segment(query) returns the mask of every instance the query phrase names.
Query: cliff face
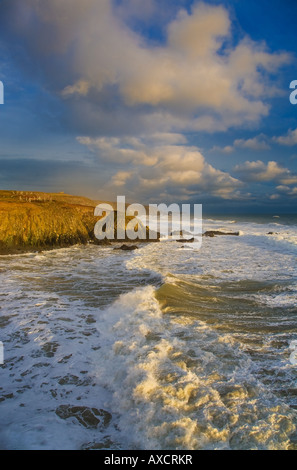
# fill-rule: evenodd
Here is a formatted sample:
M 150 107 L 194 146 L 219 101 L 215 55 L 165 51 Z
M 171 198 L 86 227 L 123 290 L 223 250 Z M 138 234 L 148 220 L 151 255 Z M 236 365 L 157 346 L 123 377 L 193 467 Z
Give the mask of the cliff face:
M 91 241 L 98 244 L 105 244 L 104 239 L 101 243 L 95 238 L 94 227 L 99 218 L 94 216 L 94 209 L 99 202 L 81 197 L 62 194 L 8 191 L 0 191 L 0 254 L 15 253 L 22 251 L 38 250 L 59 247 L 64 247 Z

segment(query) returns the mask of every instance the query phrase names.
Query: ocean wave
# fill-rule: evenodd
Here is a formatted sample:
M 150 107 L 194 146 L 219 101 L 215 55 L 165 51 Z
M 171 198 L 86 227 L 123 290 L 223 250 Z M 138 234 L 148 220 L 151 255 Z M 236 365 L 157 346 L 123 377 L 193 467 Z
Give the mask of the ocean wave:
M 270 225 L 240 224 L 236 221 L 236 229 L 244 231 L 242 237 L 217 237 L 205 239 L 200 248 L 181 249 L 181 244 L 167 241 L 143 245 L 133 252 L 125 253 L 111 248 L 79 247 L 0 260 L 0 279 L 2 287 L 1 332 L 6 354 L 0 404 L 3 431 L 0 440 L 7 447 L 39 448 L 190 449 L 288 449 L 295 445 L 290 441 L 297 424 L 295 393 L 296 367 L 290 363 L 289 341 L 296 339 L 296 260 L 294 247 L 268 234 Z M 293 236 L 295 229 L 284 228 Z M 225 227 L 225 221 L 220 221 L 219 227 Z
M 289 435 L 295 430 L 289 408 L 270 395 L 255 374 L 254 362 L 240 347 L 233 334 L 217 332 L 206 323 L 188 316 L 186 310 L 178 315 L 169 314 L 156 299 L 156 292 L 152 286 L 123 295 L 110 307 L 101 314 L 101 344 L 97 374 L 111 395 L 110 411 L 117 416 L 117 424 L 123 435 L 123 441 L 128 448 L 155 449 L 230 449 L 234 448 L 285 449 L 289 442 Z M 278 425 L 285 422 L 285 429 Z

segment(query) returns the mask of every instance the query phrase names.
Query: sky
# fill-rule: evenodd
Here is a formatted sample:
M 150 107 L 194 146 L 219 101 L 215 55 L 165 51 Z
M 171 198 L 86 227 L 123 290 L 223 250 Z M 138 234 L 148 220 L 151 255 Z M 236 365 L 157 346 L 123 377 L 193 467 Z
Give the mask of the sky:
M 61 192 L 114 201 L 119 194 L 132 203 L 202 203 L 206 212 L 223 213 L 297 213 L 297 105 L 290 103 L 290 83 L 297 79 L 297 30 L 296 26 L 297 4 L 296 0 L 233 0 L 227 1 L 159 0 L 0 0 L 0 79 L 4 85 L 4 104 L 0 105 L 0 189 Z

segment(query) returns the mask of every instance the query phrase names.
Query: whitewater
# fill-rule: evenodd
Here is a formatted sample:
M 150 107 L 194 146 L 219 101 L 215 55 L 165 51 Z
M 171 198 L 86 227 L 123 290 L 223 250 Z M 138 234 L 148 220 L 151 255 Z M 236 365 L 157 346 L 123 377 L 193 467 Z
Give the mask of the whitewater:
M 170 237 L 159 242 L 139 244 L 136 251 L 116 250 L 114 245 L 105 247 L 90 245 L 40 252 L 0 257 L 0 336 L 4 349 L 4 361 L 0 368 L 0 449 L 69 449 L 184 450 L 297 449 L 297 365 L 291 358 L 297 336 L 297 218 L 204 218 L 203 230 L 237 231 L 239 236 L 203 237 L 202 243 L 179 243 Z

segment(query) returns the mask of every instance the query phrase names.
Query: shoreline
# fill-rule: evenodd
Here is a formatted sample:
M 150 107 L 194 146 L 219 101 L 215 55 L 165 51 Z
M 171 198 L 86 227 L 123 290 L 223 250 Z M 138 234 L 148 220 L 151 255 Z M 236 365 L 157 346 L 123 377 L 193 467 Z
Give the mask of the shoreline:
M 40 247 L 7 247 L 3 249 L 0 248 L 0 257 L 29 254 L 40 253 L 57 250 L 71 248 L 76 246 L 79 247 L 96 246 L 102 248 L 108 248 L 112 247 L 115 249 L 121 249 L 121 247 L 127 245 L 133 247 L 142 244 L 153 243 L 157 240 L 150 241 L 144 240 L 113 240 L 111 241 L 107 240 L 103 240 L 102 243 L 97 243 L 92 241 L 85 243 L 76 243 L 67 245 L 63 245 Z
M 94 232 L 96 224 L 103 216 L 93 215 L 99 202 L 83 197 L 70 195 L 63 193 L 49 193 L 14 191 L 0 190 L 0 215 L 1 219 L 0 230 L 0 256 L 15 255 L 70 247 L 76 245 L 86 245 L 90 243 L 100 246 L 107 246 L 116 242 L 121 243 L 132 243 L 131 239 L 117 239 L 116 235 L 119 228 L 126 230 L 127 224 L 136 217 L 125 216 L 124 222 L 125 226 L 121 227 L 118 223 L 117 211 L 114 211 L 113 227 L 114 231 L 114 239 L 97 240 Z M 150 240 L 148 227 L 144 227 L 140 221 L 136 222 L 146 234 L 146 238 L 137 239 L 132 242 L 152 242 L 159 241 L 160 234 L 156 234 L 156 239 Z

